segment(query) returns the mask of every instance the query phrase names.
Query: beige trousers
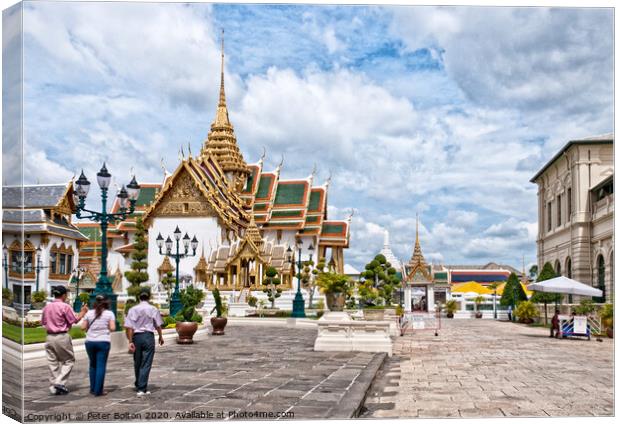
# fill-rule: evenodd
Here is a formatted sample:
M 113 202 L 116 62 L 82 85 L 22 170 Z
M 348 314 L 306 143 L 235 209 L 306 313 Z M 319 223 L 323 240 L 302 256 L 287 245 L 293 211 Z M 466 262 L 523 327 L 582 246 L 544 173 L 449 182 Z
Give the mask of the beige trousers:
M 75 361 L 73 347 L 71 338 L 67 332 L 63 334 L 48 334 L 46 340 L 45 346 L 48 365 L 50 372 L 50 385 L 61 385 L 65 386 L 67 382 Z

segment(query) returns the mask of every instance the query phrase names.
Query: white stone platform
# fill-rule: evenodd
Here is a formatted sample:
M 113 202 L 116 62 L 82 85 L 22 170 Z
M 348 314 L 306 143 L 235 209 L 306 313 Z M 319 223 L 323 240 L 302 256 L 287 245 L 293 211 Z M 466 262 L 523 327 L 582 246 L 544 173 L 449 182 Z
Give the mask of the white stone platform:
M 314 347 L 314 351 L 353 351 L 376 352 L 384 352 L 392 357 L 392 340 L 390 337 L 390 322 L 386 321 L 353 321 L 347 312 L 329 312 L 318 320 L 318 329 L 317 336 Z

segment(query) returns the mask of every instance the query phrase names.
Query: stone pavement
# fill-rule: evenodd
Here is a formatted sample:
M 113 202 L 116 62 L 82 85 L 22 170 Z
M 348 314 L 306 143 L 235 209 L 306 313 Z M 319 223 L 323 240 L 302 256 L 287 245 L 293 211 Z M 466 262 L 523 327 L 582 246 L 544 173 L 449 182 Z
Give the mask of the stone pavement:
M 562 340 L 550 339 L 548 329 L 528 327 L 524 325 L 488 320 L 455 320 L 443 319 L 439 336 L 435 337 L 431 331 L 423 331 L 413 335 L 409 334 L 396 340 L 393 357 L 386 360 L 376 379 L 366 400 L 362 418 L 398 417 L 403 418 L 425 417 L 582 416 L 613 416 L 613 340 L 605 339 L 601 342 L 578 339 Z
M 201 336 L 194 345 L 181 345 L 171 342 L 157 349 L 149 384 L 150 396 L 138 399 L 133 390 L 133 370 L 132 355 L 118 354 L 110 356 L 106 381 L 107 396 L 93 397 L 89 395 L 87 360 L 78 360 L 70 378 L 70 394 L 65 396 L 48 395 L 47 367 L 35 367 L 25 370 L 25 417 L 27 421 L 42 420 L 54 414 L 62 421 L 79 420 L 159 420 L 249 419 L 350 417 L 362 407 L 364 397 L 386 354 L 351 352 L 313 352 L 316 329 L 255 326 L 227 326 L 225 336 Z

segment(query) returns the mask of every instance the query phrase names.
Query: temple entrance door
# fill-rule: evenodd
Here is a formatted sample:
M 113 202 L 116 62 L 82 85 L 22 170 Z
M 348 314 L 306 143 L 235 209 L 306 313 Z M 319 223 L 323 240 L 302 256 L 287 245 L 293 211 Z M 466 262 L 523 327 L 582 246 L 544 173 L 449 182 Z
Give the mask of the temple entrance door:
M 417 312 L 428 312 L 428 305 L 427 298 L 428 300 L 427 291 L 427 286 L 414 286 L 412 289 L 411 301 L 412 303 L 412 311 Z

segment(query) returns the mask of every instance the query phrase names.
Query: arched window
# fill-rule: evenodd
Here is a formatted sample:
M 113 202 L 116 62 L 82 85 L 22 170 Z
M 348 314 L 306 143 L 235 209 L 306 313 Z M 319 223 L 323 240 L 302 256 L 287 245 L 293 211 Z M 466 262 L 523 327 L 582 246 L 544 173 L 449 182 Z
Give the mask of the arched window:
M 596 263 L 597 265 L 597 276 L 596 281 L 599 289 L 603 292 L 601 297 L 597 298 L 594 298 L 594 301 L 598 303 L 605 303 L 605 262 L 603 256 L 599 255 Z
M 566 276 L 566 277 L 571 278 L 572 278 L 572 262 L 570 257 L 569 256 L 566 260 L 565 270 Z
M 559 260 L 556 260 L 555 267 L 555 272 L 557 276 L 560 276 L 561 274 L 561 266 Z
M 10 274 L 19 278 L 34 278 L 34 263 L 35 247 L 30 241 L 26 240 L 23 247 L 16 239 L 9 247 L 9 266 Z

